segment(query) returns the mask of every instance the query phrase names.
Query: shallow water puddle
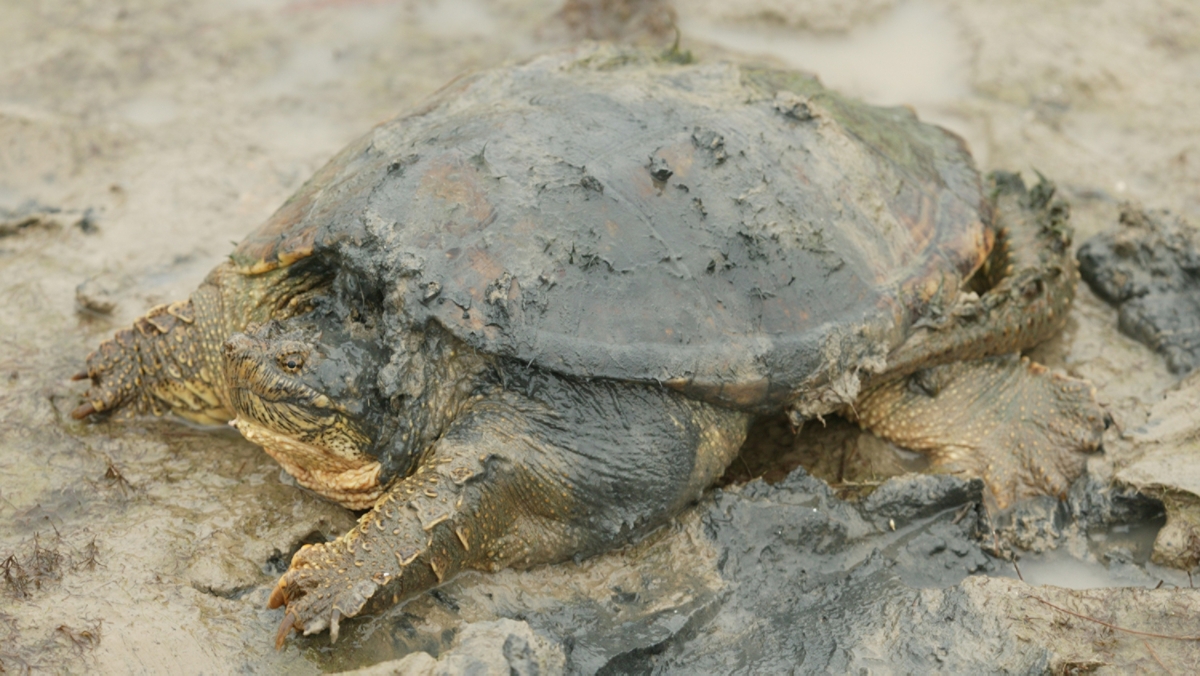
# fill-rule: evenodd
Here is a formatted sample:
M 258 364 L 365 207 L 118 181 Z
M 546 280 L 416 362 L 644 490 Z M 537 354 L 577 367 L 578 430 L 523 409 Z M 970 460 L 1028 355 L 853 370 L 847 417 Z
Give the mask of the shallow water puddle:
M 1103 588 L 1134 587 L 1156 588 L 1160 586 L 1185 588 L 1193 586 L 1186 573 L 1175 569 L 1162 567 L 1149 560 L 1155 538 L 1163 523 L 1161 516 L 1145 522 L 1120 524 L 1088 533 L 1086 537 L 1087 552 L 1074 552 L 1073 542 L 1064 542 L 1059 548 L 1038 553 L 1022 552 L 1015 566 L 999 564 L 993 574 L 1002 577 L 1019 578 L 1030 585 L 1059 587 L 1078 590 Z

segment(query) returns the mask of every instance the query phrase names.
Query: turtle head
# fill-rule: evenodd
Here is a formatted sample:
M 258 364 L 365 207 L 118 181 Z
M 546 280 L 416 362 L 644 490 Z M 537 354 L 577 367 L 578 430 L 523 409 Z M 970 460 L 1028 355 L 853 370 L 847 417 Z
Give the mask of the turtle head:
M 235 418 L 230 424 L 276 459 L 300 484 L 355 510 L 369 508 L 384 490 L 378 449 L 390 438 L 375 384 L 376 373 L 388 360 L 372 335 L 348 329 L 342 321 L 310 318 L 297 318 L 285 324 L 270 322 L 250 332 L 232 335 L 223 346 L 224 371 Z

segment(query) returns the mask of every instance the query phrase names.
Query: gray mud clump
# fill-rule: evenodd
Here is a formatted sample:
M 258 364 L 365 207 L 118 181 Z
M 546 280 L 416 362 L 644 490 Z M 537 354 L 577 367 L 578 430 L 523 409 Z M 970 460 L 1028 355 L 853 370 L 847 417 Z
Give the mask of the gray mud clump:
M 357 673 L 453 673 L 480 660 L 513 669 L 478 673 L 535 673 L 525 665 L 559 664 L 569 674 L 715 673 L 1071 673 L 1107 665 L 1157 665 L 1139 634 L 1122 633 L 1120 626 L 1154 634 L 1156 658 L 1176 665 L 1200 659 L 1200 643 L 1178 639 L 1193 634 L 1200 595 L 1181 589 L 1102 589 L 1083 591 L 1031 586 L 1017 580 L 992 577 L 1012 565 L 985 552 L 990 537 L 981 483 L 948 476 L 912 475 L 888 480 L 861 503 L 839 500 L 826 484 L 798 468 L 774 486 L 760 480 L 716 491 L 682 519 L 679 530 L 625 553 L 648 562 L 693 557 L 702 568 L 713 564 L 718 579 L 683 579 L 660 568 L 640 574 L 647 586 L 637 589 L 607 572 L 600 579 L 611 586 L 606 599 L 569 598 L 546 570 L 544 596 L 526 595 L 517 621 L 473 620 L 445 649 L 430 646 L 401 658 Z M 1121 492 L 1107 497 L 1086 477 L 1073 487 L 1071 499 L 1055 509 L 1061 530 L 1074 518 L 1087 527 L 1142 514 L 1145 500 Z M 460 621 L 476 616 L 480 589 L 455 582 L 442 588 L 439 610 L 423 599 L 373 621 L 391 624 L 402 614 L 409 632 L 450 607 Z M 502 579 L 486 592 L 488 612 L 506 613 Z M 666 606 L 652 593 L 664 582 L 687 593 Z M 578 578 L 593 578 L 605 564 L 592 561 L 574 571 Z M 515 645 L 529 646 L 514 656 Z
M 987 572 L 994 565 L 972 534 L 980 527 L 982 483 L 945 476 L 912 476 L 888 482 L 859 506 L 837 499 L 825 483 L 798 469 L 774 487 L 757 480 L 737 490 L 719 492 L 701 518 L 706 532 L 720 550 L 719 572 L 730 583 L 730 592 L 671 639 L 649 648 L 615 657 L 603 672 L 626 673 L 652 663 L 658 671 L 685 670 L 702 664 L 716 666 L 718 671 L 841 673 L 887 664 L 900 672 L 925 672 L 942 668 L 964 672 L 987 668 L 1006 659 L 1017 669 L 1029 668 L 1043 657 L 1035 651 L 1013 652 L 991 629 L 968 622 L 920 622 L 920 631 L 913 631 L 923 607 L 923 590 L 954 586 L 973 573 Z
M 1187 373 L 1200 364 L 1200 232 L 1176 216 L 1164 211 L 1146 211 L 1131 205 L 1124 205 L 1118 218 L 1122 227 L 1117 231 L 1098 235 L 1082 245 L 1078 253 L 1081 275 L 1098 295 L 1119 308 L 1119 327 L 1122 332 L 1154 349 L 1165 357 L 1171 372 L 1178 374 Z
M 668 610 L 643 589 L 617 583 L 611 586 L 611 597 L 598 603 L 566 598 L 551 604 L 534 602 L 519 617 L 538 634 L 562 646 L 567 674 L 685 673 L 702 667 L 718 673 L 842 673 L 888 665 L 900 672 L 927 672 L 940 669 L 978 673 L 1000 667 L 1023 672 L 1049 663 L 1050 648 L 1015 645 L 1007 638 L 1000 619 L 974 609 L 962 590 L 951 589 L 974 573 L 993 572 L 999 562 L 983 553 L 978 539 L 982 518 L 983 483 L 946 476 L 913 475 L 886 482 L 861 505 L 838 499 L 825 483 L 798 468 L 774 486 L 760 480 L 717 491 L 685 518 L 681 535 L 700 541 L 698 563 L 714 559 L 717 578 L 691 585 L 692 597 Z M 438 659 L 412 654 L 390 665 L 427 673 L 448 673 L 481 657 L 486 646 L 465 630 Z M 454 584 L 445 587 L 441 604 L 472 615 L 471 592 Z M 556 659 L 554 648 L 537 644 L 531 655 L 542 663 Z M 655 550 L 669 549 L 670 536 L 641 550 L 640 557 L 653 559 Z M 490 649 L 494 664 L 513 663 L 494 640 Z M 467 627 L 484 625 L 519 634 L 526 628 L 482 622 Z M 423 612 L 410 606 L 414 619 Z

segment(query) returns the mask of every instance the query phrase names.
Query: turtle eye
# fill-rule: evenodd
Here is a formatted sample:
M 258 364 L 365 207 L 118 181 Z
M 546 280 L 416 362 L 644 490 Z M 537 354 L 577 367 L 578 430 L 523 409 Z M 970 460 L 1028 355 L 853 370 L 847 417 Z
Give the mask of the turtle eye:
M 297 373 L 303 368 L 305 361 L 304 354 L 294 352 L 281 355 L 278 359 L 279 367 L 289 373 Z

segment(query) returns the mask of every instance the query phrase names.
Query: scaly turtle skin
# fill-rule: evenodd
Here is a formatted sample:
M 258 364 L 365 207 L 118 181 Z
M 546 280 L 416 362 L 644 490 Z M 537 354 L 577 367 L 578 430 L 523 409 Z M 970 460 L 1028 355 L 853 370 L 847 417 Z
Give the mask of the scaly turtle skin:
M 661 525 L 708 487 L 737 453 L 753 417 L 786 411 L 795 422 L 840 412 L 899 445 L 930 454 L 934 470 L 983 476 L 998 506 L 1031 494 L 1062 495 L 1099 443 L 1104 419 L 1089 386 L 1013 356 L 1059 330 L 1077 284 L 1065 208 L 1046 181 L 1029 190 L 1015 175 L 997 174 L 984 188 L 961 140 L 904 110 L 873 107 L 836 95 L 805 74 L 721 63 L 684 66 L 614 47 L 589 46 L 457 80 L 414 112 L 382 125 L 338 155 L 212 273 L 188 301 L 156 309 L 88 357 L 89 393 L 75 414 L 171 412 L 196 420 L 231 423 L 278 460 L 301 484 L 364 514 L 357 528 L 331 543 L 302 548 L 270 598 L 271 607 L 287 605 L 279 642 L 292 630 L 337 632 L 339 619 L 422 592 L 466 568 L 526 567 L 606 551 Z

